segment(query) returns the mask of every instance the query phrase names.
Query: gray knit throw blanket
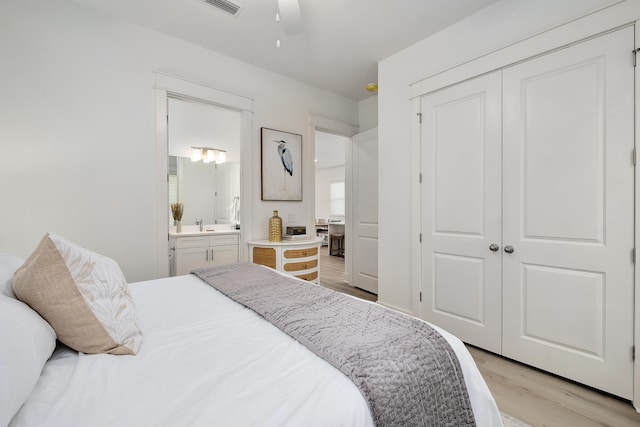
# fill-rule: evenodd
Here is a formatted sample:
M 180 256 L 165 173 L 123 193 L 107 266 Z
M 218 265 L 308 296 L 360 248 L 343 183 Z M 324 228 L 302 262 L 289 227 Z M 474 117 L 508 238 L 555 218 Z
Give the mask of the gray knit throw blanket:
M 235 301 L 253 310 L 349 377 L 360 390 L 368 403 L 375 425 L 383 427 L 449 426 L 453 427 L 474 426 L 475 420 L 459 363 L 453 350 L 442 336 L 425 322 L 407 315 L 330 290 L 317 285 L 281 275 L 265 267 L 249 263 L 193 270 L 192 273 Z

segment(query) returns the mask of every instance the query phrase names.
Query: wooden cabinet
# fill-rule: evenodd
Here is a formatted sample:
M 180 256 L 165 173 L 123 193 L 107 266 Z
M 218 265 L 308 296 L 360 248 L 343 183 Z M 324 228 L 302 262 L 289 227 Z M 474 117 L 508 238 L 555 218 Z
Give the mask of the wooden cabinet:
M 178 237 L 173 235 L 170 239 L 170 247 L 174 252 L 171 267 L 171 276 L 187 274 L 191 271 L 196 268 L 230 264 L 238 262 L 239 251 L 238 250 L 239 238 L 238 234 L 226 234 L 206 235 Z
M 254 263 L 264 265 L 279 271 L 284 272 L 314 283 L 319 283 L 320 261 L 319 253 L 322 239 L 311 239 L 311 240 L 288 242 L 271 242 L 266 240 L 249 242 L 249 247 L 250 261 Z

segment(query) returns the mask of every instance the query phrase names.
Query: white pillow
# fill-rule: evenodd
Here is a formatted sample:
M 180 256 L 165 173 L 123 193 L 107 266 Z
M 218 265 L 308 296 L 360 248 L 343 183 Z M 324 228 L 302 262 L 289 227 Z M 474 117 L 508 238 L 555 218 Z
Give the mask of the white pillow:
M 24 260 L 9 254 L 0 253 L 0 293 L 15 299 L 15 295 L 12 288 L 13 277 L 14 273 L 24 262 Z
M 56 346 L 56 335 L 51 326 L 34 311 L 25 304 L 15 299 L 0 294 L 0 426 L 6 426 L 29 396 L 37 382 L 45 363 L 51 355 Z

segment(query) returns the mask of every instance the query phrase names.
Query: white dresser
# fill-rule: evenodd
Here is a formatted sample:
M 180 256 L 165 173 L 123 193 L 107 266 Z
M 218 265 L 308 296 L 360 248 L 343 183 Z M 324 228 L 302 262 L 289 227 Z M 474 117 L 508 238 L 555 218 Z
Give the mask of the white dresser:
M 264 265 L 279 271 L 285 272 L 307 281 L 315 283 L 319 283 L 320 264 L 320 247 L 323 239 L 317 238 L 307 240 L 275 242 L 273 242 L 267 240 L 249 241 L 249 253 L 250 261 L 254 263 Z
M 201 232 L 169 233 L 169 245 L 172 256 L 170 264 L 170 275 L 173 276 L 187 274 L 194 269 L 197 268 L 237 263 L 239 259 L 239 231 L 231 230 L 227 231 Z

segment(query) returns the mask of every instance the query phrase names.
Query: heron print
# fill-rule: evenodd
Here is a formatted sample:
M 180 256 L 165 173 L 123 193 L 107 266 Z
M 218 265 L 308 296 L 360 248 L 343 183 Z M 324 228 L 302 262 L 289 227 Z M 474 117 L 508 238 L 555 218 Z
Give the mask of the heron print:
M 293 162 L 290 150 L 287 149 L 286 145 L 286 141 L 282 140 L 274 140 L 278 145 L 277 150 L 284 170 L 283 181 L 283 190 L 287 191 L 286 190 L 286 176 L 287 172 L 290 176 L 293 176 Z
M 262 200 L 289 200 L 298 201 L 302 199 L 301 148 L 302 136 L 294 134 L 262 127 Z

